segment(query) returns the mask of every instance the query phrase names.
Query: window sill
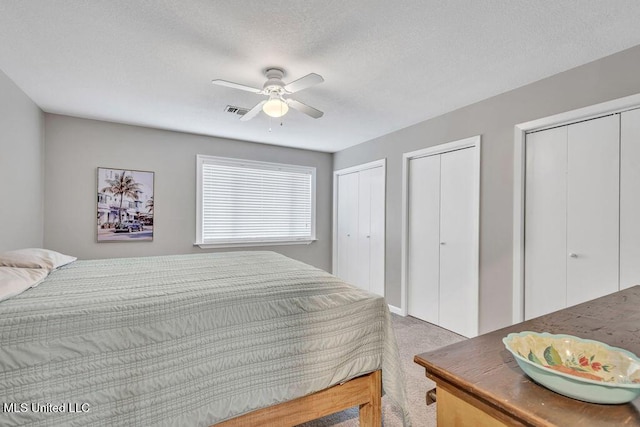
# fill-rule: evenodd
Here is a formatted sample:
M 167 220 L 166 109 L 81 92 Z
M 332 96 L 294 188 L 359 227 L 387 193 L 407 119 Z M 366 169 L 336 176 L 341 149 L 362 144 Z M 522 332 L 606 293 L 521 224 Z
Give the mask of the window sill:
M 252 242 L 230 243 L 194 243 L 194 246 L 197 246 L 203 249 L 220 248 L 248 247 L 278 246 L 287 245 L 308 245 L 317 240 L 318 239 L 311 239 L 307 240 L 278 241 L 266 242 Z

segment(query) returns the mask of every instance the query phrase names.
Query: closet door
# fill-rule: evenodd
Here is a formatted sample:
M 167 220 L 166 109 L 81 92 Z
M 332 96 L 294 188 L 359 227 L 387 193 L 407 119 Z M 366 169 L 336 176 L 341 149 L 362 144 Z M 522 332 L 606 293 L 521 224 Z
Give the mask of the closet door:
M 621 142 L 620 199 L 620 289 L 625 289 L 640 283 L 640 109 L 635 109 L 621 114 Z
M 619 184 L 619 116 L 613 115 L 568 126 L 567 235 L 567 305 L 570 306 L 615 292 L 619 289 L 619 205 L 620 201 Z
M 478 289 L 475 275 L 477 271 L 475 228 L 478 212 L 474 188 L 476 172 L 475 167 L 475 148 L 467 148 L 449 152 L 441 154 L 440 181 L 440 248 L 439 325 L 468 337 L 478 335 Z
M 525 192 L 526 196 L 525 209 L 525 290 L 524 311 L 526 320 L 561 309 L 566 307 L 567 252 L 566 241 L 567 224 L 566 219 L 567 191 L 567 126 L 528 134 L 526 140 Z
M 410 159 L 409 164 L 408 189 L 408 258 L 407 262 L 408 314 L 434 324 L 439 324 L 439 310 L 440 292 L 439 288 L 440 274 L 439 258 L 440 244 L 440 155 Z
M 374 166 L 363 165 L 363 169 L 347 171 L 336 174 L 336 215 L 335 219 L 336 235 L 334 274 L 352 284 L 384 297 L 385 285 L 385 168 L 379 160 Z
M 366 290 L 370 290 L 370 232 L 371 210 L 371 168 L 358 172 L 358 192 L 356 196 L 358 209 L 358 216 L 356 238 L 356 244 L 357 248 L 355 254 L 357 268 L 356 275 L 352 283 Z
M 385 169 L 382 167 L 377 167 L 369 170 L 370 190 L 370 213 L 369 238 L 368 236 L 370 257 L 369 268 L 369 290 L 374 293 L 383 296 L 385 295 L 385 211 Z
M 358 173 L 351 173 L 340 175 L 338 179 L 338 194 L 337 225 L 338 229 L 337 234 L 338 241 L 337 248 L 337 268 L 336 275 L 350 283 L 354 283 L 358 275 L 357 268 L 357 241 L 358 219 Z

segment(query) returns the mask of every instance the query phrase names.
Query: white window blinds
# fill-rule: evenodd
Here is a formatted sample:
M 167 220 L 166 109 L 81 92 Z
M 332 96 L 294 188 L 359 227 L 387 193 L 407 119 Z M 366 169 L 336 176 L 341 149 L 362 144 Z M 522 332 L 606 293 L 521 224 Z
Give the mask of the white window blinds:
M 198 244 L 227 246 L 278 243 L 302 242 L 307 243 L 315 239 L 315 168 L 199 155 L 198 160 Z

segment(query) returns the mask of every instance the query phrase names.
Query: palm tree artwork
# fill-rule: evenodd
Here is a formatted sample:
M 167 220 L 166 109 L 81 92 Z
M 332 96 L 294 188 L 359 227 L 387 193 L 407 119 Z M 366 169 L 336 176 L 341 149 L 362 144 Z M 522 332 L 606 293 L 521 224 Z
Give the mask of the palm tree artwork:
M 152 195 L 146 202 L 145 207 L 146 207 L 148 212 L 151 213 L 155 212 L 154 211 L 154 199 Z
M 116 173 L 113 179 L 106 179 L 108 186 L 103 188 L 102 191 L 114 194 L 114 196 L 120 196 L 120 201 L 118 213 L 118 224 L 122 223 L 122 210 L 123 200 L 125 196 L 129 197 L 135 200 L 138 200 L 140 191 L 140 184 L 135 181 L 131 175 L 126 175 L 126 171 L 122 171 L 122 173 Z

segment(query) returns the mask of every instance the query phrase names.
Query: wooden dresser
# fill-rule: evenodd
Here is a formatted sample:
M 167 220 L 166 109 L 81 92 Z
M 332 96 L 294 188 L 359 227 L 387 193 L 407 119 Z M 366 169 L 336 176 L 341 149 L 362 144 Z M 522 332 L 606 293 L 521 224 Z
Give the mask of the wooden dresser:
M 436 350 L 415 356 L 414 361 L 425 368 L 427 376 L 437 383 L 437 418 L 439 427 L 454 426 L 495 426 L 506 425 L 591 427 L 598 426 L 640 426 L 640 398 L 623 405 L 603 405 L 587 403 L 565 397 L 534 383 L 518 366 L 512 355 L 504 347 L 501 339 L 511 332 L 531 331 L 573 335 L 603 342 L 612 346 L 624 348 L 640 356 L 640 286 L 635 286 L 626 290 L 508 327 Z

